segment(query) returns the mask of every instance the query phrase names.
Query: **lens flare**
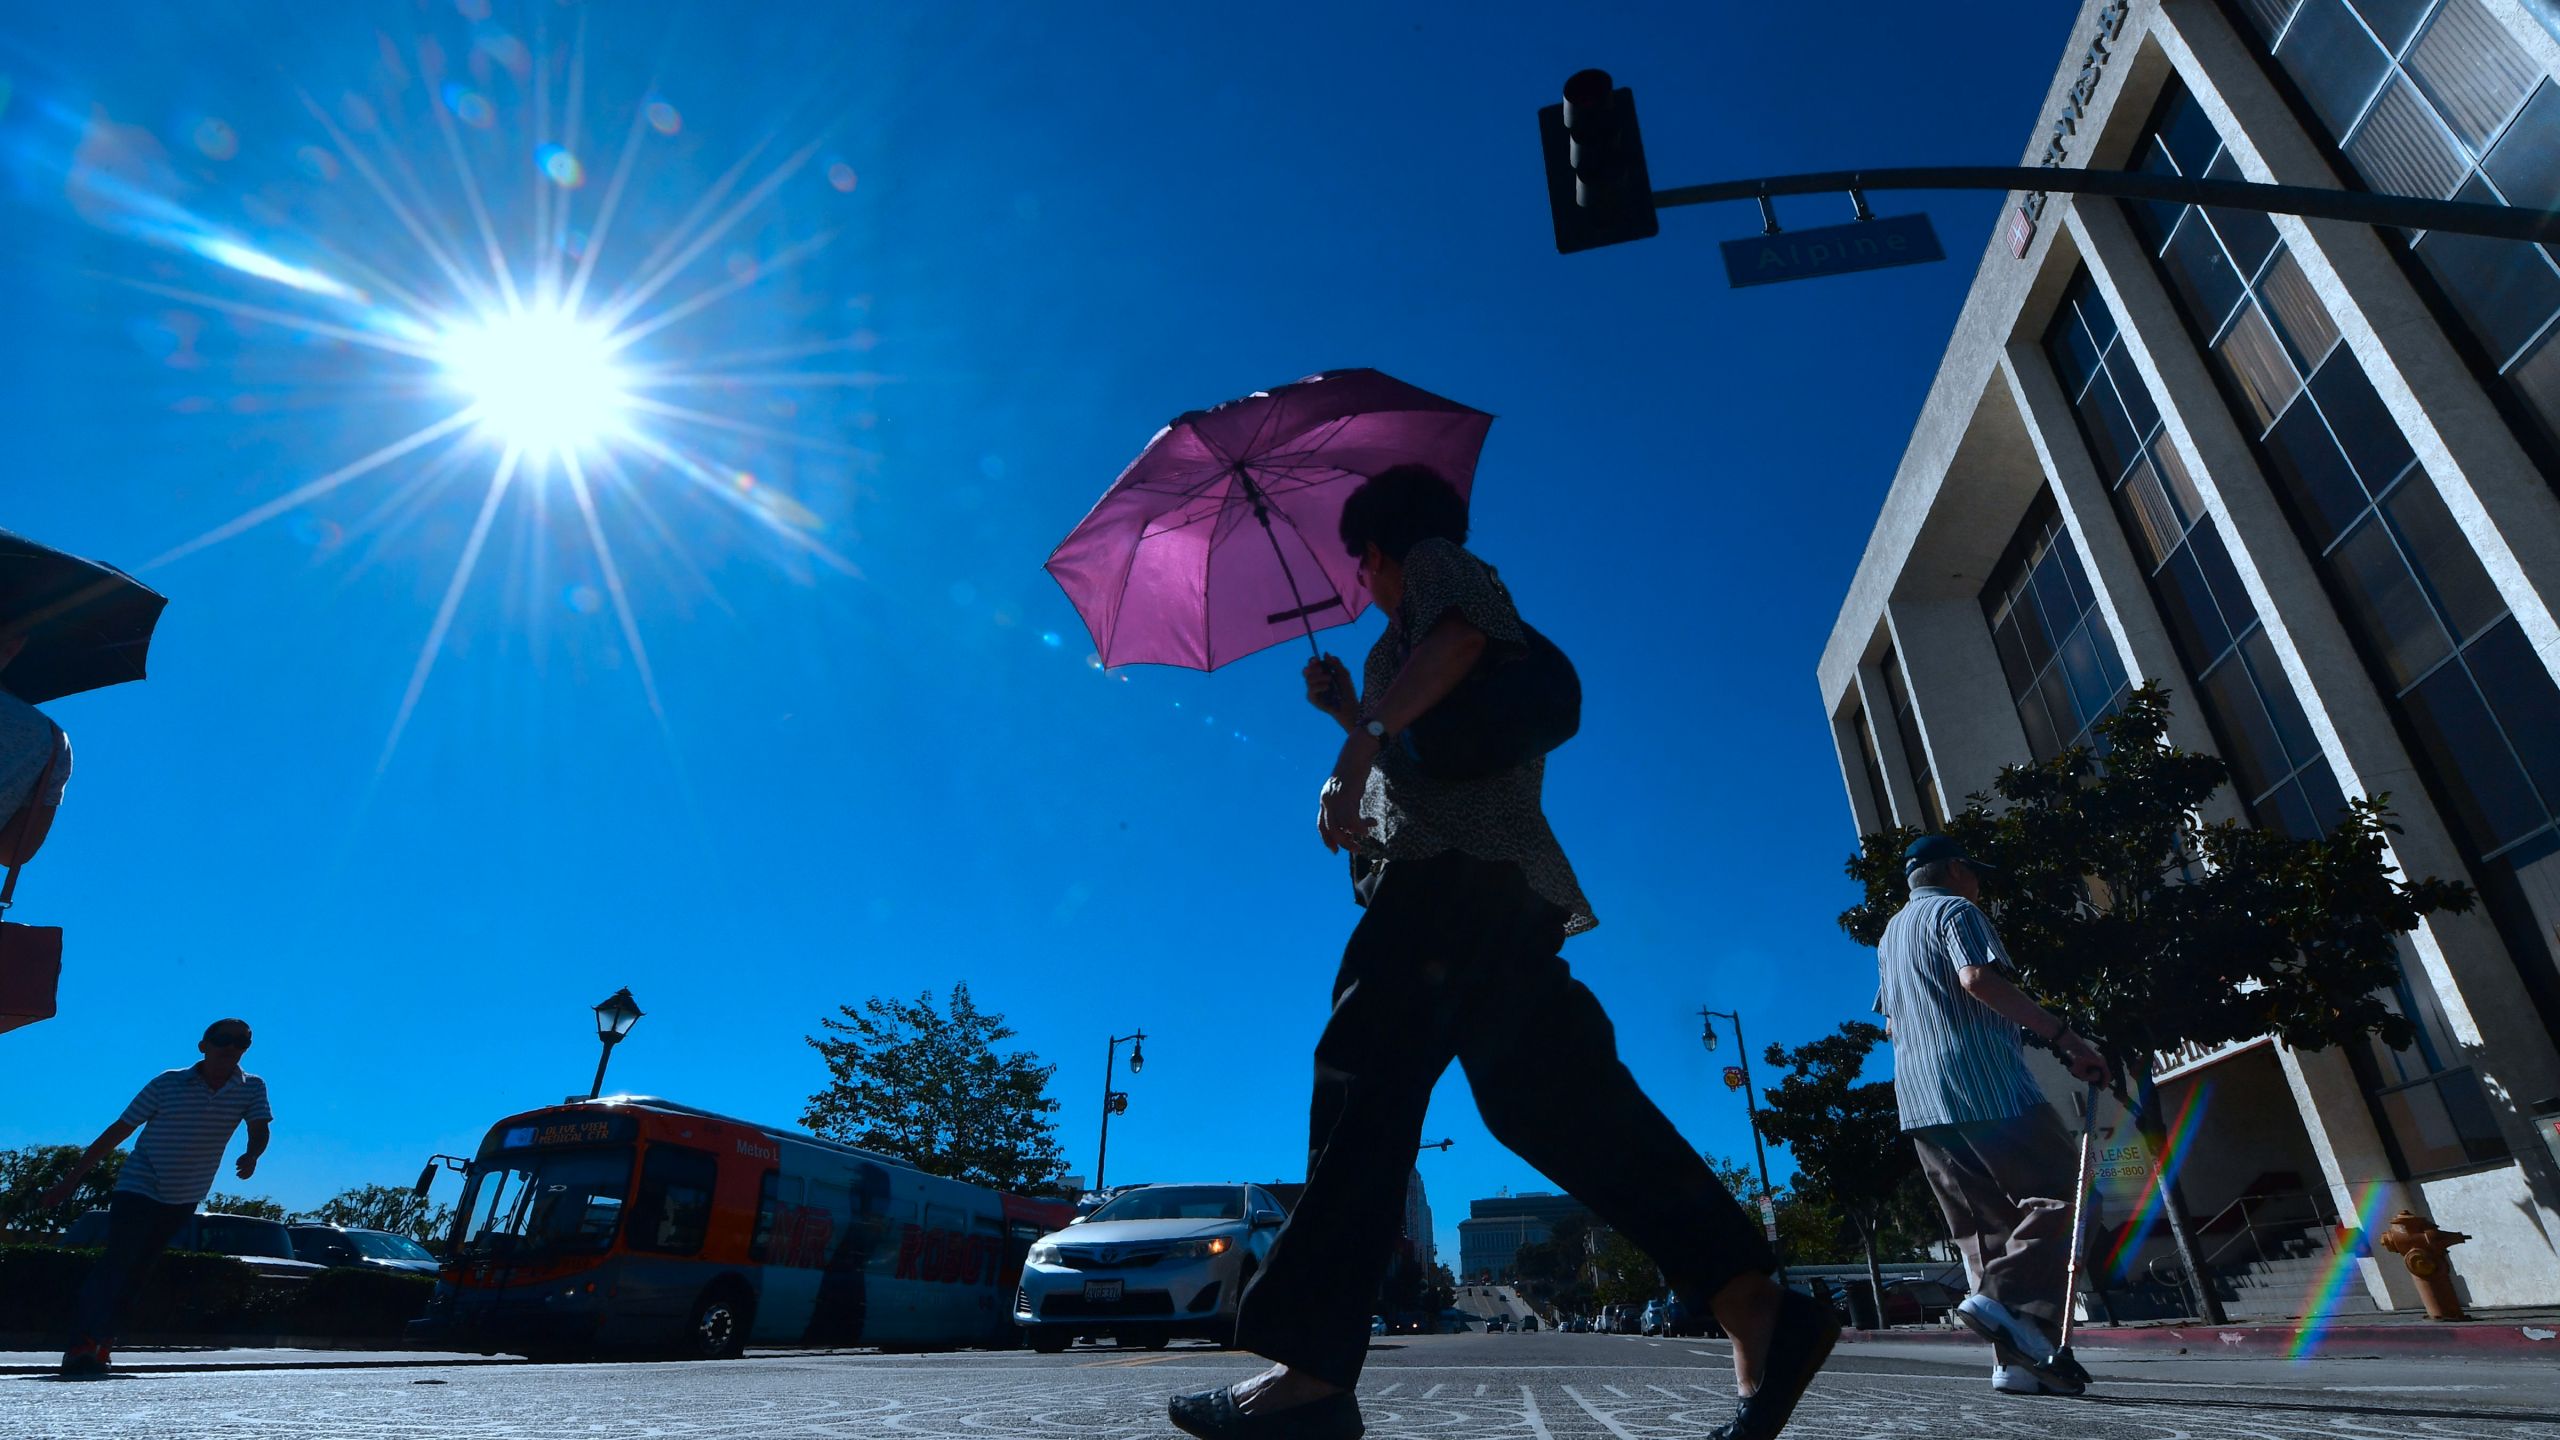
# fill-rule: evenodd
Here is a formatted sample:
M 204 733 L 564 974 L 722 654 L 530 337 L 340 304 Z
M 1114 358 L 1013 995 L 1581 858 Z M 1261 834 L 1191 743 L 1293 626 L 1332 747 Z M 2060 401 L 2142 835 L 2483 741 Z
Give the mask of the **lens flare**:
M 449 331 L 438 346 L 438 360 L 458 388 L 471 400 L 485 430 L 499 442 L 543 458 L 597 446 L 618 432 L 630 402 L 627 378 L 615 363 L 611 337 L 600 327 L 554 307 L 502 314 Z
M 2312 1358 L 2335 1318 L 2349 1281 L 2358 1274 L 2358 1246 L 2368 1246 L 2387 1198 L 2385 1185 L 2369 1182 L 2355 1212 L 2355 1243 L 2349 1243 L 2344 1235 L 2338 1237 L 2336 1247 L 2307 1293 L 2301 1308 L 2302 1321 L 2288 1349 L 2287 1358 L 2296 1362 Z
M 2169 1127 L 2154 1159 L 2134 1211 L 2120 1229 L 2101 1271 L 2124 1280 L 2129 1259 L 2161 1214 L 2163 1193 L 2174 1183 L 2188 1156 L 2196 1130 L 2208 1108 L 2213 1085 L 2209 1079 L 2196 1082 Z

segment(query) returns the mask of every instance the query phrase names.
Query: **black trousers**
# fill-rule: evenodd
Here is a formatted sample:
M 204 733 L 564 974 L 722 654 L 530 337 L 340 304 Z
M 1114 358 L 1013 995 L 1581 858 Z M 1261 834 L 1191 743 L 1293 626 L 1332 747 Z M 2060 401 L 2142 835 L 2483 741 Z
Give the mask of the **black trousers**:
M 194 1205 L 165 1204 L 131 1192 L 116 1192 L 111 1200 L 107 1241 L 103 1253 L 83 1285 L 75 1306 L 76 1341 L 110 1344 L 149 1269 L 194 1212 Z
M 1463 1064 L 1483 1119 L 1494 1136 L 1653 1257 L 1684 1296 L 1699 1305 L 1737 1275 L 1773 1271 L 1776 1260 L 1761 1231 L 1617 1060 L 1610 1021 L 1560 957 L 1564 913 L 1530 889 L 1517 866 L 1453 853 L 1381 866 L 1335 982 L 1333 1011 L 1316 1049 L 1307 1188 L 1241 1304 L 1238 1345 L 1339 1386 L 1355 1384 L 1365 1360 L 1373 1302 L 1400 1230 L 1406 1186 L 1431 1091 L 1453 1058 Z

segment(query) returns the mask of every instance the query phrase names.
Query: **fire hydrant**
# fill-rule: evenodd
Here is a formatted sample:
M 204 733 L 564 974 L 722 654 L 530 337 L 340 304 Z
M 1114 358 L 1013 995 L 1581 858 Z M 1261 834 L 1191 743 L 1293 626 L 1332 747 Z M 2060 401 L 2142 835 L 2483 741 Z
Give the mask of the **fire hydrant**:
M 2467 1320 L 2456 1295 L 2448 1252 L 2451 1246 L 2470 1240 L 2467 1234 L 2442 1230 L 2430 1220 L 2406 1209 L 2393 1218 L 2388 1230 L 2379 1237 L 2379 1245 L 2402 1257 L 2417 1285 L 2428 1317 L 2434 1320 Z

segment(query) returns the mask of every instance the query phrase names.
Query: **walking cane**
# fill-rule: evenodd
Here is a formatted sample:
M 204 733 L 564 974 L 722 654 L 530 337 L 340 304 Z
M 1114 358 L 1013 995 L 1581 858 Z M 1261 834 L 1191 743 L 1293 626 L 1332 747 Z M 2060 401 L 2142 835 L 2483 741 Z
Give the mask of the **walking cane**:
M 2054 1369 L 2077 1383 L 2085 1385 L 2090 1377 L 2073 1355 L 2070 1340 L 2076 1306 L 2077 1280 L 2083 1255 L 2087 1202 L 2091 1187 L 2096 1106 L 2101 1087 L 2097 1082 L 2089 1082 L 2084 1097 L 2084 1118 L 2078 1158 L 2076 1186 L 2073 1201 L 2072 1230 L 2060 1316 L 2060 1343 L 2053 1359 Z

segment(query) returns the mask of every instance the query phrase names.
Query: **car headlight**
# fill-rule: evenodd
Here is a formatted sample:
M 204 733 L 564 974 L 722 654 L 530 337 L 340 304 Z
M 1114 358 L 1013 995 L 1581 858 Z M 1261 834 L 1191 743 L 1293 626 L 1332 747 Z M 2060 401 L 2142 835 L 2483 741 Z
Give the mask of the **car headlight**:
M 1059 1250 L 1054 1244 L 1040 1243 L 1033 1246 L 1029 1251 L 1027 1257 L 1028 1263 L 1036 1265 L 1053 1266 L 1060 1264 Z
M 1211 1258 L 1226 1253 L 1235 1247 L 1235 1237 L 1222 1235 L 1202 1239 L 1179 1242 L 1172 1246 L 1168 1253 L 1169 1258 L 1180 1260 L 1194 1260 Z

